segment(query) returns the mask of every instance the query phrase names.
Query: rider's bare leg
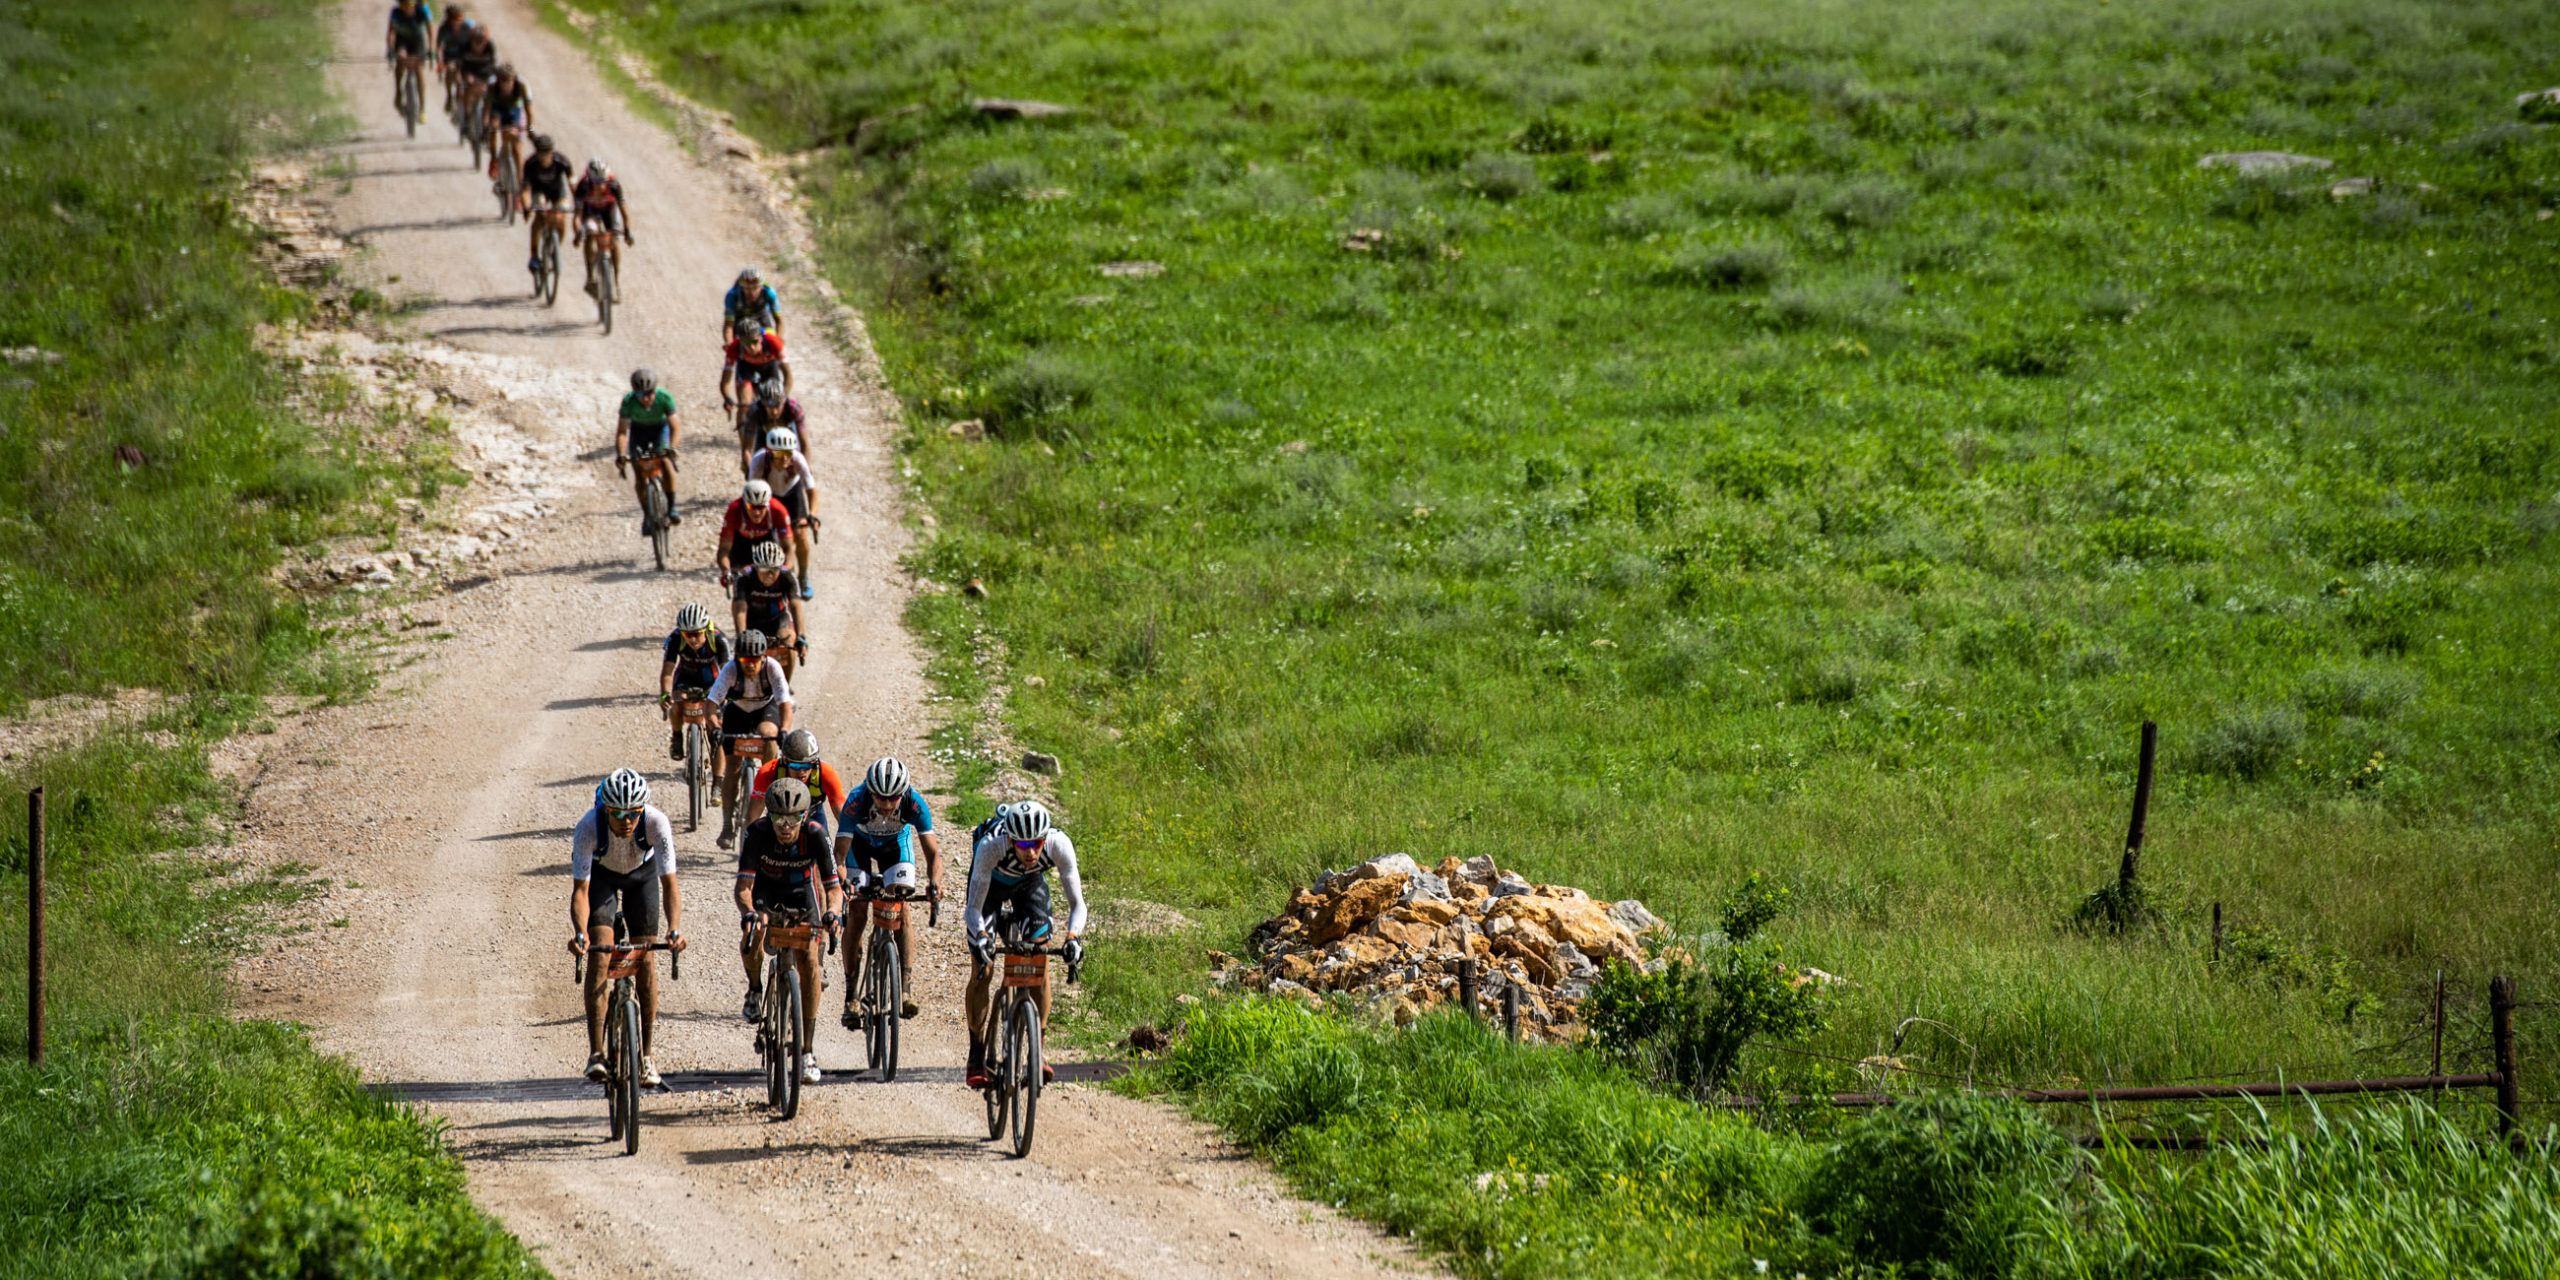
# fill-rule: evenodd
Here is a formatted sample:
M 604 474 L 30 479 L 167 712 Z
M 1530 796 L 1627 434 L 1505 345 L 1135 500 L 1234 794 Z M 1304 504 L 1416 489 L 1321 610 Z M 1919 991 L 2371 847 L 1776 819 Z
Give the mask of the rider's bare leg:
M 760 986 L 762 980 L 760 968 L 763 957 L 760 934 L 751 930 L 743 932 L 740 949 L 742 962 L 750 988 Z
M 651 1054 L 658 1000 L 654 974 L 654 953 L 642 952 L 637 955 L 639 966 L 636 985 L 642 1017 L 641 1036 L 641 1053 L 645 1059 Z M 653 942 L 655 937 L 635 939 L 640 942 Z
M 800 1047 L 805 1051 L 814 1049 L 822 988 L 823 966 L 818 963 L 817 944 L 813 941 L 812 945 L 797 952 L 795 958 L 800 971 L 802 986 L 801 994 L 804 1042 Z

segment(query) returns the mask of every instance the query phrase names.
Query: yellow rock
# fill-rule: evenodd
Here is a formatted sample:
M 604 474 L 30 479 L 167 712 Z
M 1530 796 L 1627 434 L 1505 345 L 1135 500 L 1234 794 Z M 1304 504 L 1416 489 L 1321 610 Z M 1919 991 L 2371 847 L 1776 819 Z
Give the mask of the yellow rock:
M 1332 942 L 1349 934 L 1396 902 L 1402 892 L 1408 877 L 1399 874 L 1359 882 L 1335 897 L 1318 915 L 1312 927 L 1312 939 L 1320 944 Z

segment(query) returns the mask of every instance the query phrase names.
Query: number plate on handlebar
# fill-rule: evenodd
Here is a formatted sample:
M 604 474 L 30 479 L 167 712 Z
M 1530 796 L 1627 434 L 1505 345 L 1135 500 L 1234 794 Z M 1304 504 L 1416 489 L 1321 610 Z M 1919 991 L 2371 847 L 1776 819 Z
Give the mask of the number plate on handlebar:
M 1045 985 L 1048 957 L 1044 955 L 1007 955 L 1005 959 L 1005 986 L 1009 988 L 1018 987 L 1037 987 Z
M 878 901 L 873 903 L 872 912 L 872 921 L 883 928 L 894 930 L 902 928 L 905 922 L 906 904 L 898 902 Z
M 764 931 L 764 946 L 769 950 L 806 950 L 810 948 L 813 931 L 812 925 L 768 925 Z
M 614 957 L 608 961 L 605 970 L 605 980 L 609 982 L 617 981 L 634 976 L 639 972 L 640 966 L 637 954 Z

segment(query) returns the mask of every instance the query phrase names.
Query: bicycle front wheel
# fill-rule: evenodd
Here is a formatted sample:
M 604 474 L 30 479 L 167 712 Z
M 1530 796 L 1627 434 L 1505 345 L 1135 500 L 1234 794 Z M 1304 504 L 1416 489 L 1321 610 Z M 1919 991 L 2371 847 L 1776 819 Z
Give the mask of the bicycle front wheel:
M 616 281 L 614 262 L 610 253 L 597 253 L 596 268 L 593 274 L 596 288 L 595 295 L 599 321 L 605 334 L 610 335 L 613 327 L 613 312 Z
M 776 984 L 768 990 L 768 997 L 783 1002 L 776 1023 L 781 1035 L 782 1095 L 779 1105 L 781 1119 L 790 1120 L 796 1116 L 802 1088 L 801 1075 L 807 1050 L 807 1031 L 801 997 L 801 977 L 795 964 L 785 963 Z
M 1012 1147 L 1017 1158 L 1027 1157 L 1032 1145 L 1038 1100 L 1042 1081 L 1042 1037 L 1036 1002 L 1024 998 L 1016 1006 L 1007 1038 L 1006 1057 L 1011 1097 L 1009 1105 Z
M 782 1037 L 782 1020 L 780 1015 L 779 994 L 786 970 L 780 963 L 770 963 L 768 969 L 764 1007 L 758 1037 L 766 1073 L 769 1106 L 780 1108 L 784 1097 L 783 1073 L 787 1050 Z
M 988 1019 L 985 1049 L 989 1059 L 986 1065 L 990 1081 L 984 1093 L 989 1140 L 1002 1139 L 1005 1131 L 1009 1085 L 1005 1072 L 1005 1065 L 998 1041 L 1008 1003 L 1001 988 L 990 994 L 994 1002 L 992 1016 Z
M 620 1084 L 622 1076 L 631 1069 L 621 1058 L 620 1010 L 618 1002 L 611 1006 L 605 1031 L 606 1075 L 605 1088 L 609 1119 L 609 1139 L 622 1140 L 628 1125 L 625 1096 Z
M 653 555 L 657 569 L 663 571 L 667 568 L 671 539 L 667 493 L 663 480 L 653 475 L 646 488 L 647 511 Z
M 636 1154 L 639 1148 L 639 1130 L 638 1113 L 640 1090 L 641 1055 L 638 1032 L 640 1012 L 636 1001 L 627 996 L 620 1004 L 620 1021 L 617 1068 L 610 1079 L 620 1099 L 622 1137 L 626 1155 Z

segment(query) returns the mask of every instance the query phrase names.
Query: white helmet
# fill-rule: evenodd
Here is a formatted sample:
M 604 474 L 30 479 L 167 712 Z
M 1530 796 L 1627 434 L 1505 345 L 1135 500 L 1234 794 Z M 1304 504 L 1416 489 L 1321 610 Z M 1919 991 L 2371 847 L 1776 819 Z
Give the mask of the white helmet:
M 710 619 L 706 607 L 698 603 L 688 603 L 680 607 L 676 616 L 675 625 L 677 630 L 689 632 L 706 630 L 710 625 Z
M 598 788 L 597 799 L 600 806 L 611 809 L 640 809 L 649 801 L 649 787 L 645 778 L 635 770 L 622 768 L 609 775 Z
M 785 559 L 783 549 L 777 541 L 763 541 L 755 544 L 751 553 L 753 565 L 759 569 L 780 569 Z
M 777 821 L 798 822 L 806 819 L 812 807 L 812 794 L 807 784 L 796 779 L 782 778 L 771 784 L 766 797 L 766 813 Z
M 799 442 L 796 432 L 787 427 L 775 427 L 766 434 L 764 443 L 767 450 L 774 452 L 792 452 L 798 450 Z
M 894 757 L 882 757 L 869 766 L 865 778 L 865 788 L 875 797 L 901 797 L 908 791 L 911 781 L 909 771 L 903 763 Z
M 747 481 L 743 489 L 742 497 L 749 506 L 761 507 L 771 499 L 772 493 L 771 487 L 765 480 L 755 479 Z
M 1007 839 L 1017 841 L 1044 840 L 1053 829 L 1050 813 L 1037 800 L 1025 800 L 1016 804 L 1005 818 L 1003 829 Z

